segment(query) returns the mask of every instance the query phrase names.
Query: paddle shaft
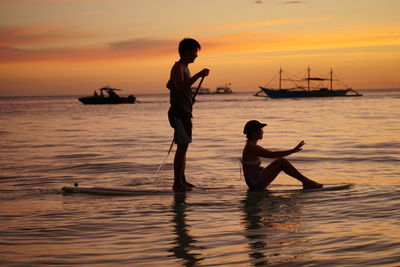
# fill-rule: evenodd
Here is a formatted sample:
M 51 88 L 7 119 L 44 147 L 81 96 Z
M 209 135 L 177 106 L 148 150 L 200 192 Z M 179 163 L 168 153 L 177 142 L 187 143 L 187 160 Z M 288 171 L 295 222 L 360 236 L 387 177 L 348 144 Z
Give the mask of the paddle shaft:
M 202 76 L 202 77 L 196 90 L 193 96 L 192 101 L 194 105 L 194 103 L 195 99 L 199 90 L 201 87 L 203 81 L 205 77 L 206 76 Z

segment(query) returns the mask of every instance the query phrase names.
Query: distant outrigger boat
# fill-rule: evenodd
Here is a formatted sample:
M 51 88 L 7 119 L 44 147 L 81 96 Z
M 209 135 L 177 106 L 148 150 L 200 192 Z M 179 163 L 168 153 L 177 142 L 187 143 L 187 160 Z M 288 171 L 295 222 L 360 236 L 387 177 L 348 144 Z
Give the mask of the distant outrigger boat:
M 330 74 L 330 78 L 311 77 L 311 71 L 308 67 L 308 73 L 307 78 L 302 79 L 296 81 L 307 81 L 307 87 L 296 84 L 295 80 L 290 79 L 282 79 L 282 69 L 279 70 L 279 88 L 275 89 L 259 86 L 261 90 L 254 96 L 261 96 L 273 98 L 296 98 L 319 97 L 338 97 L 363 96 L 361 94 L 351 88 L 343 89 L 333 89 L 333 81 L 340 81 L 337 79 L 333 79 L 333 72 L 331 68 Z M 324 87 L 311 88 L 311 81 L 329 81 L 330 85 L 329 89 Z M 282 80 L 288 80 L 293 82 L 296 87 L 282 89 Z M 261 95 L 262 92 L 266 95 Z
M 127 97 L 122 97 L 118 95 L 115 91 L 120 91 L 123 89 L 115 89 L 108 86 L 99 89 L 100 91 L 100 95 L 95 91 L 94 90 L 94 95 L 85 97 L 78 98 L 80 99 L 78 100 L 84 104 L 120 104 L 127 103 L 131 104 L 135 103 L 136 99 L 136 97 L 132 95 L 130 95 Z M 108 96 L 104 96 L 104 92 L 106 92 Z

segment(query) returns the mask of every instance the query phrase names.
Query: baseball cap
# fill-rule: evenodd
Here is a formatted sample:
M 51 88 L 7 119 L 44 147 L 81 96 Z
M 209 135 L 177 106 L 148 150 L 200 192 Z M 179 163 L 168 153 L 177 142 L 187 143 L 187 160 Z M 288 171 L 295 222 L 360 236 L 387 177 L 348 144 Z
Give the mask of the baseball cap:
M 257 131 L 262 128 L 266 126 L 268 124 L 260 123 L 259 121 L 255 120 L 250 120 L 252 121 L 249 121 L 245 124 L 243 132 L 245 134 L 249 134 L 253 132 Z

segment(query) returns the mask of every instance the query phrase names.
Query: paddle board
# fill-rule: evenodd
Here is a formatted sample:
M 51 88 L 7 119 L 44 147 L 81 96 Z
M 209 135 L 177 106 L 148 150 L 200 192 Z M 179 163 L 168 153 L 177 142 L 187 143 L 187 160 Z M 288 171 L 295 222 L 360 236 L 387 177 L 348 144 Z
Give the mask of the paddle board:
M 76 184 L 72 187 L 62 187 L 62 191 L 66 193 L 81 193 L 101 195 L 157 195 L 177 193 L 171 190 L 146 190 L 129 187 L 83 187 Z M 265 192 L 279 193 L 292 192 L 305 192 L 326 191 L 341 190 L 350 188 L 353 184 L 344 183 L 346 184 L 330 184 L 326 185 L 322 188 L 314 189 L 303 189 L 299 188 L 289 189 L 278 189 L 274 188 L 265 190 Z M 232 188 L 207 188 L 195 187 L 192 192 L 222 192 L 233 191 Z
M 272 189 L 267 188 L 265 191 L 274 192 L 307 192 L 326 191 L 332 191 L 339 190 L 348 189 L 352 187 L 352 184 L 350 183 L 343 183 L 341 184 L 324 184 L 323 188 L 309 189 L 295 188 L 275 189 L 276 188 Z

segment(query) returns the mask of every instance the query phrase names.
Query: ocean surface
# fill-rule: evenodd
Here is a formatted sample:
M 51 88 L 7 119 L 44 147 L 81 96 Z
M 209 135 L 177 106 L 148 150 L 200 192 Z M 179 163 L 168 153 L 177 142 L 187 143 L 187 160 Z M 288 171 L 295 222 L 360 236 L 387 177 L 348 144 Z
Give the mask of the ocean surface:
M 0 266 L 52 266 L 56 265 L 107 266 L 384 266 L 400 266 L 400 90 L 365 90 L 362 97 L 319 99 L 295 99 L 277 100 L 255 97 L 248 93 L 225 95 L 199 95 L 194 107 L 194 136 L 188 152 L 187 173 L 188 180 L 198 186 L 212 189 L 178 194 L 127 196 L 102 196 L 79 194 L 63 194 L 60 188 L 78 183 L 82 186 L 130 186 L 140 190 L 171 190 L 173 176 L 173 152 L 159 175 L 154 174 L 167 153 L 173 133 L 167 121 L 168 95 L 138 95 L 139 104 L 91 106 L 81 104 L 76 97 L 0 97 Z M 287 157 L 306 176 L 325 184 L 352 183 L 352 188 L 336 191 L 302 192 L 284 192 L 286 188 L 300 187 L 299 182 L 281 173 L 267 192 L 247 192 L 239 167 L 239 158 L 246 139 L 242 133 L 245 122 L 252 119 L 268 123 L 260 144 L 272 150 L 289 150 L 302 140 L 306 143 L 301 152 Z M 266 159 L 262 165 L 267 165 L 272 160 Z

